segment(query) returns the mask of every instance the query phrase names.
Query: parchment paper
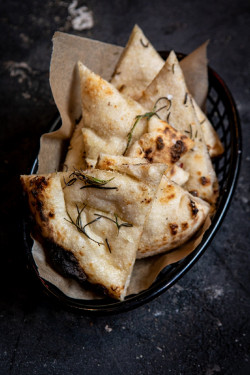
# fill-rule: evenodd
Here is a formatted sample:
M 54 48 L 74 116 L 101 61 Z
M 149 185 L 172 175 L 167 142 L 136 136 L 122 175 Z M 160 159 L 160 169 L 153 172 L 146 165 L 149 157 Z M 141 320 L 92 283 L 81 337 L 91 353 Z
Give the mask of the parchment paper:
M 93 40 L 56 32 L 53 38 L 53 49 L 50 70 L 50 83 L 55 102 L 61 115 L 62 125 L 60 129 L 52 133 L 45 134 L 41 137 L 39 157 L 39 163 L 38 174 L 50 173 L 59 170 L 63 155 L 65 144 L 70 139 L 76 122 L 81 117 L 80 92 L 78 74 L 76 65 L 79 60 L 96 73 L 108 80 L 110 79 L 123 48 Z M 209 217 L 195 237 L 177 249 L 168 253 L 136 261 L 127 294 L 137 293 L 148 288 L 153 282 L 164 267 L 185 257 L 193 251 L 201 241 L 204 233 L 210 225 Z M 46 261 L 45 251 L 39 242 L 35 240 L 32 250 L 34 259 L 41 277 L 58 287 L 63 293 L 72 298 L 85 299 L 99 298 L 95 293 L 83 289 L 76 281 L 65 278 L 52 269 Z M 206 68 L 204 62 L 206 44 L 200 47 L 201 52 L 190 57 L 185 64 L 185 76 L 189 74 L 188 66 L 190 65 L 190 85 L 189 90 L 194 93 L 199 91 L 199 95 L 206 95 L 207 91 L 206 78 Z M 195 76 L 195 64 L 199 73 Z M 202 87 L 199 86 L 202 80 Z
M 194 51 L 184 58 L 180 63 L 182 70 L 184 74 L 186 83 L 189 90 L 196 102 L 203 111 L 205 111 L 205 106 L 208 90 L 208 75 L 207 66 L 208 62 L 207 57 L 207 46 L 210 41 L 207 41 L 204 43 Z

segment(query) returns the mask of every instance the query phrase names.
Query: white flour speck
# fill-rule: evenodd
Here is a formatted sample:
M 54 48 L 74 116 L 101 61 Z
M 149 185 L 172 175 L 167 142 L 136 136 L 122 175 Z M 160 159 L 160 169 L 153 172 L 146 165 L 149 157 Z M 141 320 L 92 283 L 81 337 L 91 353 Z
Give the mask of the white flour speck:
M 9 71 L 11 77 L 17 77 L 18 83 L 21 83 L 26 80 L 30 81 L 29 80 L 28 74 L 32 74 L 32 70 L 28 64 L 24 62 L 20 62 L 8 61 L 5 64 L 5 65 Z
M 78 2 L 77 0 L 73 0 L 73 2 L 69 5 L 68 10 L 70 16 L 72 27 L 75 30 L 81 31 L 83 30 L 90 29 L 92 28 L 94 24 L 93 17 L 93 13 L 85 6 L 80 7 L 77 9 Z
M 152 314 L 156 317 L 160 316 L 165 315 L 165 312 L 163 311 L 157 311 Z
M 109 334 L 112 330 L 112 328 L 107 325 L 106 324 L 105 329 Z

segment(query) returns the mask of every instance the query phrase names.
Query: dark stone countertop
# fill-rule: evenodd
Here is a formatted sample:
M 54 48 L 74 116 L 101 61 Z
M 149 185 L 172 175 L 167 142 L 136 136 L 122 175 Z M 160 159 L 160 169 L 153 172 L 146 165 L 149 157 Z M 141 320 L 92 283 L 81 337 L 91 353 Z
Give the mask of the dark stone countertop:
M 1 68 L 0 80 L 1 126 L 1 230 L 1 242 L 0 355 L 0 374 L 54 374 L 163 374 L 246 375 L 250 373 L 250 251 L 249 240 L 250 132 L 250 51 L 249 46 L 250 24 L 250 5 L 247 0 L 187 1 L 170 0 L 142 1 L 105 1 L 89 0 L 77 6 L 86 5 L 93 12 L 94 26 L 88 30 L 78 31 L 73 29 L 68 8 L 70 1 L 11 1 L 1 2 L 0 8 Z M 52 302 L 42 294 L 26 269 L 21 228 L 21 219 L 19 175 L 29 172 L 39 147 L 39 138 L 49 127 L 57 112 L 49 87 L 49 65 L 51 53 L 51 39 L 54 31 L 58 30 L 124 46 L 135 22 L 139 24 L 157 50 L 174 50 L 189 53 L 205 40 L 210 39 L 208 54 L 210 64 L 222 77 L 229 87 L 235 99 L 241 119 L 243 140 L 242 166 L 237 188 L 228 213 L 219 231 L 206 252 L 191 270 L 171 289 L 153 301 L 135 310 L 115 316 L 92 316 L 70 312 Z

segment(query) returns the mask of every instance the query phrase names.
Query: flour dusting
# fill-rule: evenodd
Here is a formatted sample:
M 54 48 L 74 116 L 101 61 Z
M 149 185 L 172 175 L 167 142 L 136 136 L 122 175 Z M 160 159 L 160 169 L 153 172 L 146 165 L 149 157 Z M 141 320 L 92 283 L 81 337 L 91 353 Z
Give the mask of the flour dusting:
M 107 325 L 105 327 L 106 332 L 108 332 L 108 333 L 112 332 L 112 328 Z
M 16 77 L 18 81 L 18 83 L 22 83 L 26 80 L 30 81 L 29 80 L 29 74 L 33 73 L 32 72 L 32 70 L 28 64 L 24 62 L 20 62 L 8 61 L 5 64 L 6 68 L 9 70 L 11 78 L 12 77 Z
M 90 29 L 92 28 L 94 24 L 92 11 L 88 10 L 87 6 L 82 6 L 77 9 L 78 2 L 77 0 L 73 0 L 73 2 L 69 5 L 68 10 L 70 16 L 72 27 L 75 30 L 81 31 L 86 29 Z

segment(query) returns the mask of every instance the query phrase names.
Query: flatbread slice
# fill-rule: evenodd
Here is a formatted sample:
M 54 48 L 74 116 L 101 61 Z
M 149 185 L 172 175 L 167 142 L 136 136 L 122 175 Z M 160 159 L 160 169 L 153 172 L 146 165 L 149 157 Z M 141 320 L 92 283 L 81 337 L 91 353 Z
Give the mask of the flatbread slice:
M 82 133 L 82 128 L 83 126 L 82 119 L 76 126 L 72 135 L 64 163 L 63 168 L 64 171 L 79 169 L 85 169 L 86 167 L 84 148 Z
M 101 153 L 98 158 L 97 163 L 95 167 L 98 169 L 110 170 L 122 172 L 126 172 L 130 165 L 142 165 L 150 163 L 147 159 L 132 157 L 117 156 L 109 155 Z M 185 184 L 188 180 L 189 174 L 181 168 L 176 165 L 170 166 L 166 166 L 166 170 L 164 173 L 169 179 L 181 186 Z
M 111 80 L 111 83 L 122 93 L 136 100 L 140 98 L 143 91 L 158 73 L 164 64 L 164 61 L 146 37 L 138 25 L 135 25 L 132 31 L 126 46 L 118 62 Z
M 129 98 L 123 96 L 108 82 L 89 70 L 89 69 L 79 62 L 78 64 L 80 76 L 82 103 L 82 113 L 84 126 L 83 131 L 83 139 L 86 156 L 91 159 L 97 159 L 99 153 L 104 151 L 110 154 L 118 155 L 122 155 L 126 147 L 127 141 L 127 136 L 135 120 L 135 117 L 145 112 L 141 105 Z M 142 119 L 139 126 L 135 129 L 134 136 L 136 140 L 147 128 L 147 123 L 146 119 Z
M 210 211 L 210 205 L 201 199 L 194 197 L 175 183 L 171 181 L 165 174 L 162 178 L 155 197 L 152 204 L 150 211 L 145 222 L 141 239 L 138 248 L 137 258 L 142 258 L 158 254 L 175 248 L 181 245 L 191 238 L 201 226 L 204 222 Z M 112 156 L 101 154 L 97 163 L 97 167 L 102 169 L 118 171 L 124 173 L 131 163 L 142 163 L 142 159 L 131 158 L 120 156 Z
M 138 101 L 148 86 L 160 71 L 163 67 L 165 62 L 155 49 L 139 27 L 136 24 L 133 29 L 128 42 L 119 60 L 112 78 L 111 83 L 121 92 Z M 180 64 L 182 68 L 188 89 L 193 97 L 193 102 L 197 116 L 201 124 L 205 142 L 207 145 L 211 157 L 215 157 L 221 155 L 224 150 L 221 142 L 215 130 L 205 114 L 199 106 L 204 106 L 207 94 L 207 64 L 206 49 L 208 42 L 205 43 L 192 52 L 192 53 L 181 60 Z M 171 67 L 174 69 L 174 65 Z
M 162 253 L 168 250 L 171 250 L 181 245 L 190 239 L 194 235 L 204 222 L 208 215 L 210 210 L 210 205 L 201 199 L 194 197 L 178 185 L 171 181 L 164 175 L 158 188 L 150 213 L 145 222 L 142 235 L 138 249 L 137 258 L 142 258 Z
M 150 208 L 162 175 L 165 169 L 165 165 L 152 166 L 148 164 L 147 166 L 130 166 L 131 177 L 127 174 L 121 174 L 117 172 L 94 170 L 67 172 L 44 175 L 21 176 L 22 185 L 28 196 L 30 209 L 35 219 L 42 236 L 49 245 L 48 249 L 52 249 L 54 258 L 62 258 L 61 253 L 66 254 L 64 258 L 70 260 L 71 266 L 67 265 L 68 270 L 74 268 L 76 274 L 82 279 L 86 278 L 90 283 L 102 286 L 111 297 L 122 300 L 124 299 L 135 259 L 137 250 L 145 219 Z
M 84 127 L 82 130 L 83 134 L 84 151 L 87 158 L 92 159 L 97 159 L 98 155 L 103 152 L 113 155 L 122 155 L 128 152 L 131 145 L 139 139 L 142 134 L 146 132 L 152 121 L 155 125 L 155 132 L 159 131 L 159 142 L 156 146 L 158 152 L 166 154 L 172 165 L 175 161 L 171 155 L 176 152 L 177 159 L 192 147 L 193 143 L 186 135 L 178 132 L 168 124 L 162 121 L 158 118 L 153 105 L 149 112 L 144 109 L 141 105 L 132 99 L 121 94 L 111 84 L 92 72 L 86 67 L 79 62 L 79 68 L 81 83 L 82 105 L 82 115 Z M 183 147 L 178 147 L 180 143 Z
M 192 99 L 187 89 L 182 71 L 175 53 L 172 50 L 163 68 L 147 88 L 139 101 L 144 107 L 149 108 L 161 97 L 165 97 L 171 100 L 171 105 L 161 111 L 160 115 L 168 118 L 168 122 L 174 127 L 191 138 L 194 142 L 194 146 L 191 151 L 182 157 L 183 168 L 189 173 L 189 179 L 185 186 L 188 191 L 201 198 L 206 200 L 211 203 L 215 203 L 218 195 L 218 187 L 217 180 L 207 148 L 204 139 L 202 130 L 194 109 Z M 152 126 L 149 130 L 155 130 Z
M 142 135 L 139 140 L 134 143 L 128 150 L 127 155 L 131 157 L 140 157 L 148 159 L 150 162 L 155 163 L 159 162 L 161 163 L 165 163 L 170 166 L 174 164 L 179 161 L 180 157 L 193 147 L 194 143 L 186 134 L 177 131 L 173 131 L 173 129 L 166 121 L 162 121 L 155 117 L 150 119 L 148 126 L 148 130 L 149 132 Z

